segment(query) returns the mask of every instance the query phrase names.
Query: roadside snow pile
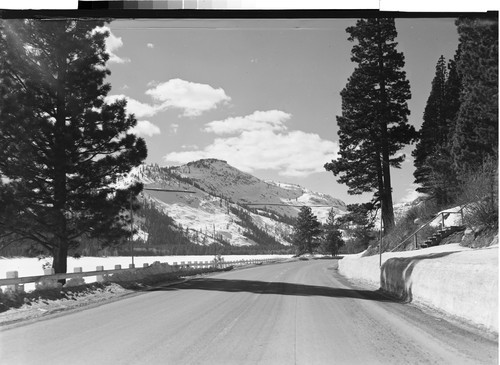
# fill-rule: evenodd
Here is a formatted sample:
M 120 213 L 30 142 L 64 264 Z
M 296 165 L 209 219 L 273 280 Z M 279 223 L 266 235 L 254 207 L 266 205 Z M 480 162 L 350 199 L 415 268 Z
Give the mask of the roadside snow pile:
M 362 257 L 358 255 L 348 256 L 339 261 L 339 272 L 347 278 L 367 282 L 395 295 L 401 298 L 432 307 L 477 325 L 483 326 L 488 330 L 498 333 L 498 274 L 498 245 L 480 249 L 473 249 L 459 246 L 459 244 L 451 244 L 413 251 L 386 253 L 382 254 L 382 268 L 379 267 L 379 256 Z

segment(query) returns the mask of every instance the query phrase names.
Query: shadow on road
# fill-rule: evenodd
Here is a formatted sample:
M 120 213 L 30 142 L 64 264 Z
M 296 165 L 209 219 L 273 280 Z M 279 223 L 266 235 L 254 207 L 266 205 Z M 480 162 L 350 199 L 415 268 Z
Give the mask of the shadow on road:
M 173 286 L 152 288 L 150 291 L 198 290 L 202 290 L 232 292 L 247 292 L 259 294 L 291 295 L 296 296 L 318 296 L 334 298 L 350 298 L 388 302 L 394 302 L 395 300 L 385 296 L 379 291 L 361 290 L 338 288 L 280 282 L 272 282 L 245 280 L 232 280 L 224 279 L 206 278 L 204 279 L 197 279 Z

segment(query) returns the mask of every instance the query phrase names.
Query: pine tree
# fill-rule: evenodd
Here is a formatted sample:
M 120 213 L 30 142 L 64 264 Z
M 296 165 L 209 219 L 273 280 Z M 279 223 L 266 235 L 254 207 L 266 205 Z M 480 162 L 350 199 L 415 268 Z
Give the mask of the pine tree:
M 303 205 L 298 215 L 294 228 L 294 234 L 293 243 L 297 248 L 299 255 L 308 251 L 311 255 L 320 242 L 317 239 L 321 232 L 321 225 L 316 216 L 312 212 L 311 208 Z
M 342 233 L 340 230 L 340 223 L 336 219 L 336 214 L 333 208 L 329 212 L 327 220 L 324 226 L 323 225 L 324 236 L 322 244 L 323 251 L 330 253 L 334 258 L 338 253 L 341 247 L 346 244 L 342 238 Z
M 489 158 L 498 159 L 498 18 L 477 18 L 461 18 L 456 21 L 459 35 L 459 45 L 461 53 L 457 66 L 462 85 L 461 94 L 461 103 L 453 136 L 452 151 L 456 168 L 465 176 L 481 166 L 483 162 Z
M 409 109 L 406 102 L 411 97 L 409 83 L 403 70 L 405 56 L 396 50 L 397 42 L 394 41 L 397 35 L 394 19 L 373 19 L 360 19 L 355 26 L 347 28 L 350 41 L 358 41 L 353 47 L 351 60 L 358 64 L 341 93 L 342 101 L 342 116 L 338 116 L 340 155 L 338 159 L 326 164 L 325 169 L 340 177 L 338 182 L 346 184 L 349 188 L 348 193 L 353 194 L 375 191 L 374 197 L 382 208 L 382 218 L 386 232 L 391 230 L 394 224 L 390 167 L 399 168 L 405 157 L 397 154 L 405 145 L 411 143 L 416 137 L 416 132 L 408 122 Z
M 424 112 L 423 123 L 419 132 L 420 138 L 413 153 L 415 169 L 414 173 L 415 183 L 419 184 L 417 191 L 428 194 L 430 198 L 435 199 L 439 208 L 452 202 L 457 186 L 456 173 L 453 167 L 450 151 L 450 130 L 454 122 L 459 103 L 459 81 L 454 61 L 450 61 L 447 68 L 445 59 L 442 55 L 437 62 L 435 75 L 432 84 L 431 91 Z
M 144 140 L 126 132 L 137 124 L 134 116 L 125 114 L 126 100 L 120 100 L 108 105 L 103 101 L 111 86 L 103 81 L 110 73 L 105 66 L 109 56 L 105 51 L 106 32 L 95 32 L 96 27 L 104 26 L 104 21 L 69 20 L 2 20 L 0 24 L 1 33 L 0 88 L 0 173 L 9 180 L 0 184 L 1 206 L 6 201 L 9 205 L 0 212 L 0 233 L 41 245 L 52 252 L 55 273 L 66 273 L 68 248 L 77 246 L 80 239 L 85 237 L 98 238 L 104 242 L 116 241 L 131 233 L 127 230 L 129 201 L 143 189 L 139 183 L 119 190 L 114 184 L 119 176 L 130 171 L 133 166 L 137 166 L 145 159 L 147 152 Z

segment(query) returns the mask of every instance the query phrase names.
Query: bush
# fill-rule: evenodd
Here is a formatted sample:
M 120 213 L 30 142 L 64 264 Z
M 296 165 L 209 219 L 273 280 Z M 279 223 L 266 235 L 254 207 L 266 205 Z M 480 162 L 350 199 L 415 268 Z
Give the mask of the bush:
M 470 171 L 462 177 L 460 203 L 466 204 L 464 211 L 464 224 L 470 228 L 475 228 L 484 227 L 494 230 L 498 230 L 498 175 L 497 162 L 493 159 L 487 159 L 480 167 L 473 171 Z

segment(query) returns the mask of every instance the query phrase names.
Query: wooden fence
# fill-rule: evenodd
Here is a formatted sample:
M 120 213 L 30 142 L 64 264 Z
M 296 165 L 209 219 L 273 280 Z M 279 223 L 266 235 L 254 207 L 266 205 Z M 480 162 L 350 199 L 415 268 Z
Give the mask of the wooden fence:
M 175 262 L 171 265 L 157 261 L 150 265 L 147 263 L 143 264 L 143 267 L 137 268 L 131 263 L 128 268 L 122 268 L 121 265 L 115 265 L 114 269 L 104 270 L 104 266 L 97 266 L 95 271 L 91 271 L 83 272 L 81 267 L 75 267 L 73 273 L 64 273 L 54 274 L 54 268 L 44 269 L 44 274 L 35 276 L 19 277 L 17 271 L 10 271 L 6 273 L 6 279 L 0 279 L 0 287 L 7 286 L 7 290 L 16 291 L 24 291 L 24 283 L 56 282 L 62 279 L 80 278 L 87 277 L 96 276 L 96 282 L 103 282 L 105 275 L 135 271 L 152 267 L 164 265 L 170 269 L 165 272 L 172 272 L 184 270 L 210 268 L 227 268 L 231 266 L 238 266 L 270 262 L 274 262 L 281 259 L 274 259 L 257 259 L 233 261 L 199 261 Z

